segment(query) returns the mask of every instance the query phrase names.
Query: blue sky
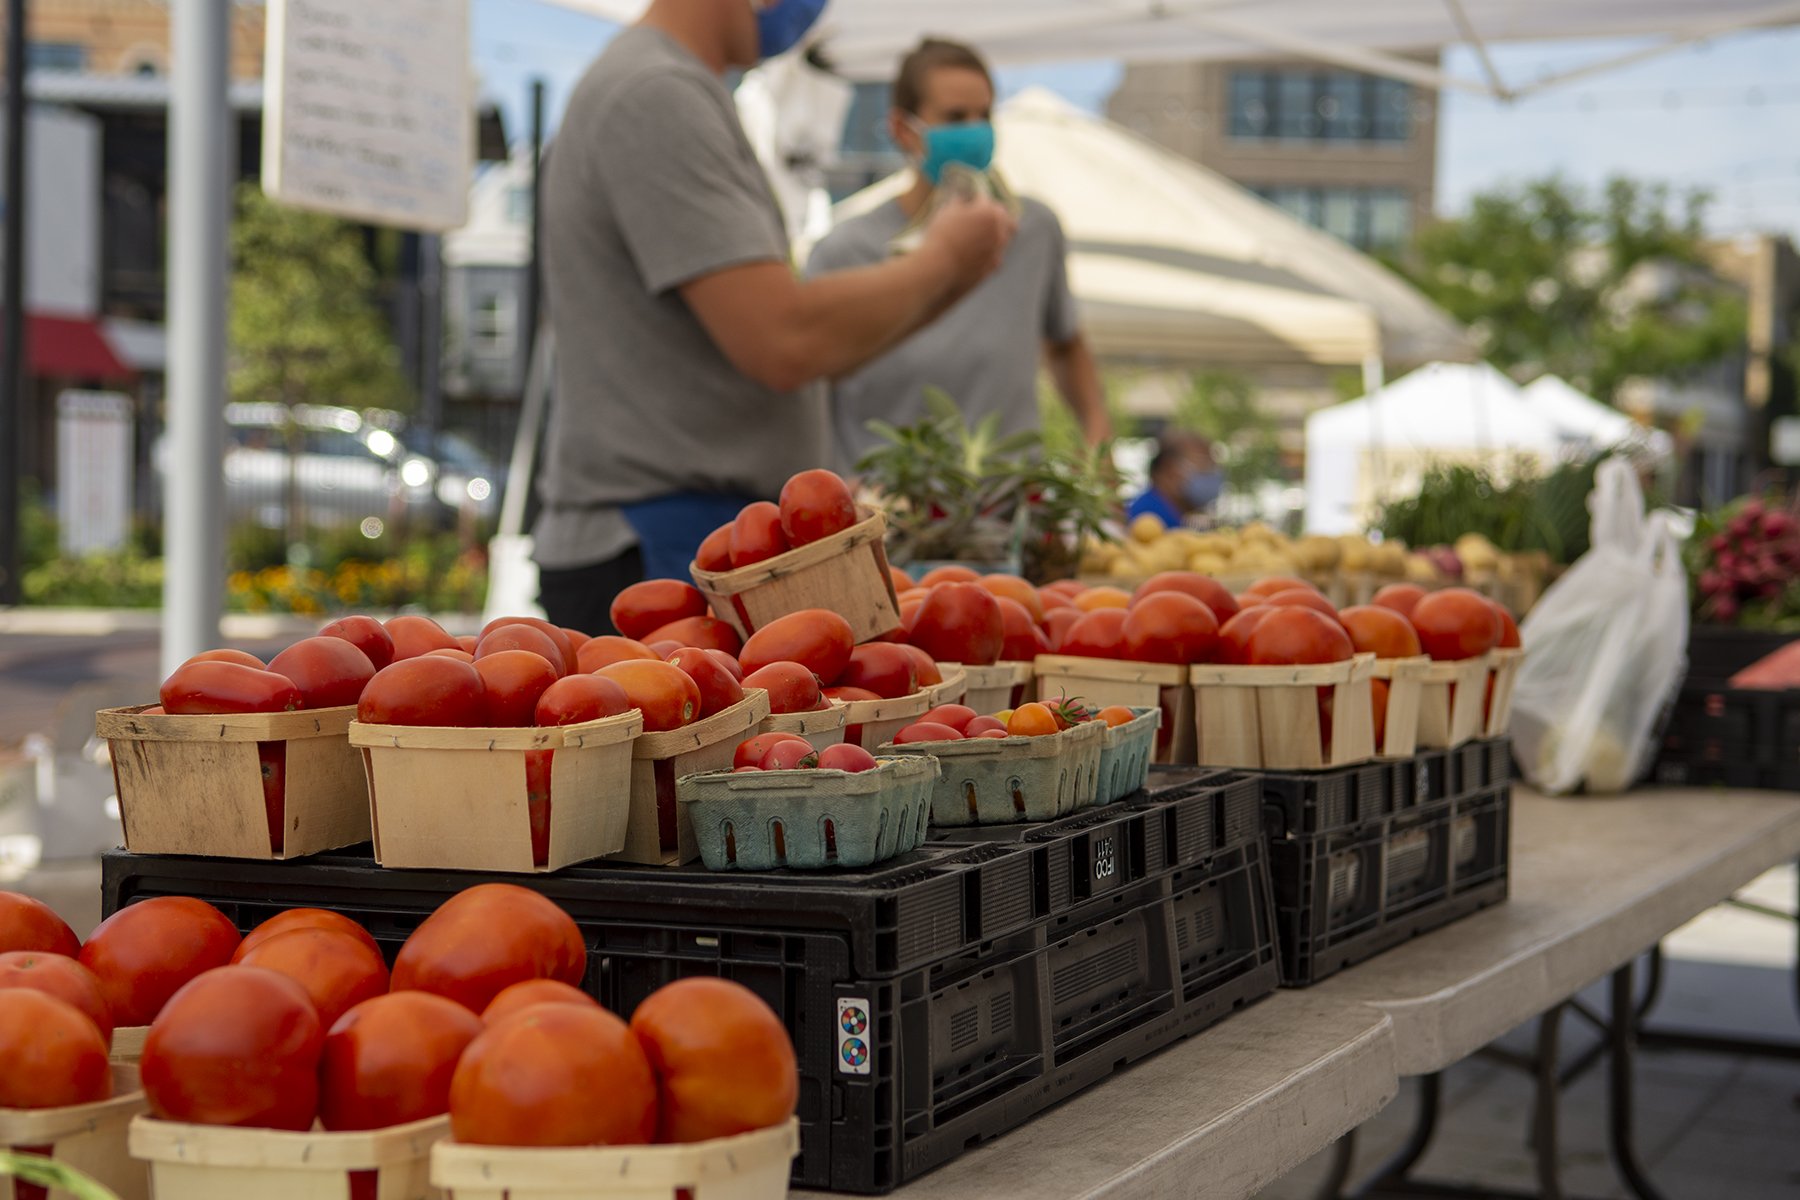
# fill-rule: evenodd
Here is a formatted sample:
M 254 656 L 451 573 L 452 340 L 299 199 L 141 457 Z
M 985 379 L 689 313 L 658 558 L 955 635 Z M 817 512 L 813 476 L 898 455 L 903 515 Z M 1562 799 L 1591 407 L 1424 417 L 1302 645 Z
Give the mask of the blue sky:
M 1793 64 L 1800 61 L 1800 30 L 1739 35 L 1598 76 L 1508 106 L 1453 91 L 1444 96 L 1439 145 L 1438 211 L 1455 214 L 1477 190 L 1558 172 L 1588 184 L 1618 173 L 1712 191 L 1716 198 L 1710 222 L 1717 231 L 1778 230 L 1800 239 L 1800 86 Z M 507 105 L 510 129 L 523 136 L 526 92 L 532 76 L 546 78 L 553 119 L 582 70 L 614 31 L 610 24 L 534 0 L 474 0 L 476 57 L 486 91 Z M 1001 90 L 1008 94 L 1033 83 L 1048 86 L 1083 107 L 1101 110 L 1121 71 L 1114 63 L 1077 63 L 1001 71 Z M 1632 47 L 1631 42 L 1505 46 L 1494 55 L 1502 76 L 1515 84 Z M 1478 71 L 1471 53 L 1453 50 L 1446 65 L 1463 76 Z

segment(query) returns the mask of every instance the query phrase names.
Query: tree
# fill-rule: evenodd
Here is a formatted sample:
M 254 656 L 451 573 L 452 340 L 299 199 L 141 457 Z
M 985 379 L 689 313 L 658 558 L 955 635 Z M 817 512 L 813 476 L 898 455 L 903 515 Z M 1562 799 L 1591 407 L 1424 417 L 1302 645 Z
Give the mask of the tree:
M 1597 197 L 1558 177 L 1477 194 L 1467 215 L 1423 228 L 1398 268 L 1433 300 L 1474 330 L 1489 361 L 1522 379 L 1550 371 L 1609 403 L 1630 377 L 1678 378 L 1722 360 L 1743 344 L 1747 326 L 1742 298 L 1708 269 L 1703 242 L 1703 219 L 1710 197 L 1615 177 Z
M 1199 434 L 1212 443 L 1228 491 L 1239 496 L 1253 496 L 1260 485 L 1281 477 L 1281 455 L 1276 422 L 1261 405 L 1254 385 L 1241 375 L 1221 371 L 1205 371 L 1191 376 L 1187 393 L 1178 400 L 1173 425 L 1179 429 Z
M 299 430 L 291 415 L 296 404 L 332 404 L 354 408 L 406 406 L 408 394 L 391 332 L 374 298 L 376 277 L 354 228 L 335 218 L 278 205 L 251 183 L 240 188 L 232 237 L 233 269 L 229 332 L 231 347 L 228 387 L 234 402 L 278 402 L 288 407 L 287 435 L 289 470 L 287 516 L 290 545 L 304 540 L 305 524 L 298 488 Z

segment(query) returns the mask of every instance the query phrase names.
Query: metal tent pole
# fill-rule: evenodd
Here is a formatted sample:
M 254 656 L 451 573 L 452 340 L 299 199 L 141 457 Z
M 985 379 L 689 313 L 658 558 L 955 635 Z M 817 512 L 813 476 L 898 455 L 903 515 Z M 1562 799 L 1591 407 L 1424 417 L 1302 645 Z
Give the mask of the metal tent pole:
M 25 395 L 25 307 L 24 280 L 26 60 L 27 0 L 7 0 L 8 23 L 5 50 L 6 82 L 4 192 L 6 202 L 4 240 L 3 321 L 3 341 L 0 345 L 0 485 L 0 605 L 17 605 L 21 599 L 21 505 L 19 472 L 23 461 L 22 432 Z
M 232 117 L 228 102 L 230 0 L 172 0 L 172 94 L 169 132 L 170 190 L 168 273 L 169 351 L 167 401 L 171 466 L 166 475 L 164 607 L 162 621 L 162 664 L 165 675 L 189 657 L 217 643 L 223 598 L 223 486 L 221 469 L 226 348 L 226 302 L 231 205 Z

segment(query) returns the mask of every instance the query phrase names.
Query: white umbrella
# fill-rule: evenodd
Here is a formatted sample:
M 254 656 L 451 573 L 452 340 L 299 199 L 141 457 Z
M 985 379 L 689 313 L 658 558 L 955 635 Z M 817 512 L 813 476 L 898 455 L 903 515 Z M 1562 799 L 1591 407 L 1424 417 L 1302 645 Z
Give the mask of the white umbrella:
M 1523 389 L 1523 395 L 1532 408 L 1556 425 L 1567 449 L 1579 452 L 1621 446 L 1640 446 L 1659 459 L 1668 459 L 1674 452 L 1673 440 L 1668 433 L 1642 425 L 1624 413 L 1587 395 L 1558 376 L 1545 375 Z

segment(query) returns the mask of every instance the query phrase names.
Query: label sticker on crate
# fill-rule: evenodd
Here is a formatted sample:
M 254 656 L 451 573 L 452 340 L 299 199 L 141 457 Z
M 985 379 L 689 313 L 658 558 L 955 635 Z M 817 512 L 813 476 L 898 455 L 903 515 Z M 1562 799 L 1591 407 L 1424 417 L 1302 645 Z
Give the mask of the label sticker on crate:
M 1090 845 L 1091 862 L 1090 866 L 1095 892 L 1106 890 L 1120 883 L 1120 849 L 1119 842 L 1122 830 L 1116 827 L 1105 834 L 1092 837 Z
M 843 1074 L 865 1076 L 871 1075 L 873 1070 L 872 1053 L 871 1007 L 867 998 L 852 997 L 837 999 L 838 1025 L 838 1071 Z

